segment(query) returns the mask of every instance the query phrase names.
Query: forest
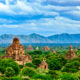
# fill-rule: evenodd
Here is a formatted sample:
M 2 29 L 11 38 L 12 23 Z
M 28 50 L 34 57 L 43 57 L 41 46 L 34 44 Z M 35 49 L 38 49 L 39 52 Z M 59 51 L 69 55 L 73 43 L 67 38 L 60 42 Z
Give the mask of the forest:
M 5 55 L 5 52 L 6 48 L 2 47 L 0 47 L 0 80 L 80 80 L 80 56 L 79 58 L 80 52 L 80 48 L 78 47 L 74 47 L 73 45 L 74 52 L 75 50 L 76 57 L 72 59 L 69 59 L 71 60 L 65 58 L 65 57 L 67 54 L 69 50 L 69 46 L 62 46 L 64 47 L 59 46 L 55 47 L 57 46 L 50 47 L 50 50 L 48 51 L 44 51 L 42 48 L 44 47 L 39 47 L 39 49 L 38 50 L 34 49 L 36 48 L 36 46 L 32 48 L 35 50 L 29 51 L 26 50 L 27 47 L 25 45 L 25 56 L 28 53 L 32 58 L 32 63 L 27 63 L 24 65 L 20 65 L 15 62 L 12 58 L 5 59 L 1 59 L 3 58 L 1 57 Z M 43 60 L 44 59 L 45 59 L 48 65 L 48 69 L 47 70 L 38 68 L 39 66 Z M 55 52 L 57 53 L 53 53 L 53 50 L 57 51 Z M 77 48 L 77 50 L 74 49 Z

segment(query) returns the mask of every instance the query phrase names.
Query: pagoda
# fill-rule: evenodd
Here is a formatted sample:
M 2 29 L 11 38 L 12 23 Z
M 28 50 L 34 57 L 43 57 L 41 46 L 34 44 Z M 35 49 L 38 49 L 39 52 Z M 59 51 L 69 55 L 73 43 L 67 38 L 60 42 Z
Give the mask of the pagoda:
M 24 54 L 25 48 L 24 50 L 24 46 L 22 46 L 19 42 L 19 40 L 16 36 L 13 40 L 13 43 L 9 46 L 8 47 L 7 49 L 6 47 L 6 52 L 4 56 L 1 58 L 11 58 L 15 60 L 18 64 L 23 65 L 28 62 L 31 62 L 31 58 L 29 58 L 29 56 Z
M 77 47 L 76 49 L 75 47 L 75 51 L 78 51 Z
M 57 53 L 54 49 L 52 53 L 54 54 L 58 54 Z
M 28 51 L 32 51 L 33 49 L 31 45 L 30 44 L 27 48 Z
M 76 57 L 75 51 L 73 49 L 72 45 L 71 45 L 66 57 L 69 61 L 70 60 Z
M 44 58 L 39 67 L 41 69 L 48 70 L 48 65 L 45 59 Z
M 50 48 L 47 46 L 43 48 L 43 50 L 48 51 L 50 51 Z
M 36 50 L 39 50 L 39 47 L 37 45 Z

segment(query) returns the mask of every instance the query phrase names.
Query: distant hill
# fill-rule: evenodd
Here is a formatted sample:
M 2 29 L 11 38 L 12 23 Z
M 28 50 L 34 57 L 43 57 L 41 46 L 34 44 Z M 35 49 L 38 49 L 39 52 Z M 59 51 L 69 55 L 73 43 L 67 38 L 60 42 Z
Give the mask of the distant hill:
M 16 35 L 4 34 L 0 36 L 0 44 L 1 44 L 5 43 L 4 44 L 8 43 L 12 43 L 14 37 L 18 37 L 21 43 L 80 43 L 80 34 L 69 34 L 63 33 L 65 34 L 59 34 L 46 37 L 35 33 L 28 35 Z

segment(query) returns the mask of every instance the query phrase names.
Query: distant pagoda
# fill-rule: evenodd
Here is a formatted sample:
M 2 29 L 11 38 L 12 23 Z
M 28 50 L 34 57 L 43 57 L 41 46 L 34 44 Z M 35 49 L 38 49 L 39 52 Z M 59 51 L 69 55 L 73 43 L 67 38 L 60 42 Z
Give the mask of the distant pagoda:
M 39 67 L 41 69 L 48 70 L 48 65 L 45 59 L 44 58 Z
M 54 49 L 52 53 L 53 54 L 57 54 L 57 53 Z
M 33 49 L 31 45 L 28 45 L 27 49 L 28 51 L 32 51 Z
M 50 51 L 50 48 L 47 46 L 42 49 L 45 51 Z
M 31 58 L 27 58 L 30 56 L 24 54 L 25 48 L 24 50 L 24 46 L 22 46 L 19 42 L 19 40 L 16 36 L 13 40 L 13 42 L 7 49 L 6 47 L 6 52 L 4 56 L 1 58 L 11 58 L 15 60 L 15 62 L 16 62 L 21 65 L 23 65 L 28 62 L 32 62 Z
M 75 51 L 78 51 L 77 47 L 76 49 L 75 47 Z
M 36 50 L 39 50 L 39 47 L 37 45 Z
M 76 57 L 75 51 L 73 49 L 72 45 L 71 45 L 66 57 L 69 61 L 70 60 Z

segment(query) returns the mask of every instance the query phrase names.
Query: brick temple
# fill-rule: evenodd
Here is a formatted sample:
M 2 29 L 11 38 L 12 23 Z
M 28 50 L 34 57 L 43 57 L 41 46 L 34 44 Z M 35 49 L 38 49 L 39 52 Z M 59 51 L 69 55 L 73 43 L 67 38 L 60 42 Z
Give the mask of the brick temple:
M 50 51 L 50 48 L 47 46 L 42 49 L 45 51 Z
M 6 50 L 5 56 L 1 57 L 4 58 L 11 58 L 15 60 L 18 64 L 23 65 L 25 65 L 23 64 L 30 62 L 28 63 L 32 62 L 32 60 L 31 56 L 27 55 L 29 54 L 25 55 L 24 53 L 25 51 L 24 46 L 22 46 L 19 42 L 19 40 L 16 36 L 13 40 L 13 43 L 9 46 L 8 47 Z
M 28 45 L 27 50 L 28 51 L 32 51 L 33 49 L 31 45 Z
M 44 58 L 39 67 L 41 69 L 48 70 L 48 65 L 45 59 Z
M 66 57 L 69 61 L 70 60 L 76 57 L 76 54 L 74 50 L 73 49 L 72 45 L 71 45 Z

